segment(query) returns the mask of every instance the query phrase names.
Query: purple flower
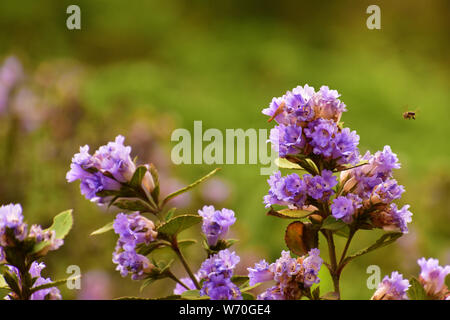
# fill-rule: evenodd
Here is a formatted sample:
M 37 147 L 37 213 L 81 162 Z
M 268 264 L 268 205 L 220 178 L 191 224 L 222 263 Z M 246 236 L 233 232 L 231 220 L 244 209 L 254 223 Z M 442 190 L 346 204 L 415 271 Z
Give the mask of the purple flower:
M 308 127 L 304 131 L 306 136 L 310 139 L 309 143 L 313 148 L 313 153 L 317 155 L 321 155 L 325 157 L 331 157 L 334 150 L 334 140 L 338 130 L 336 123 L 330 120 L 319 119 L 309 123 Z
M 51 245 L 47 248 L 50 250 L 56 250 L 59 248 L 64 244 L 64 240 L 56 238 L 56 234 L 54 230 L 43 230 L 41 226 L 39 225 L 32 225 L 29 232 L 28 236 L 31 238 L 34 238 L 37 243 L 45 241 L 49 241 Z
M 405 190 L 403 186 L 399 185 L 395 179 L 388 179 L 386 182 L 376 185 L 374 189 L 372 194 L 371 199 L 372 204 L 376 204 L 380 202 L 388 204 L 397 199 L 400 199 L 402 194 Z
M 264 202 L 267 208 L 274 204 L 287 205 L 295 205 L 298 207 L 302 207 L 305 203 L 307 194 L 306 189 L 306 184 L 298 175 L 294 173 L 284 177 L 281 177 L 281 173 L 278 171 L 268 179 L 269 186 L 270 184 L 269 194 L 264 197 Z
M 303 282 L 305 287 L 311 287 L 313 284 L 321 282 L 318 276 L 323 260 L 320 256 L 320 249 L 314 248 L 308 252 L 308 256 L 303 260 L 302 267 L 303 265 L 304 278 Z
M 424 258 L 420 258 L 417 262 L 421 268 L 421 272 L 419 278 L 424 288 L 428 295 L 432 296 L 436 296 L 442 298 L 441 296 L 445 295 L 447 289 L 445 285 L 445 280 L 446 276 L 450 273 L 450 268 L 449 264 L 444 267 L 440 266 L 438 259 L 431 258 L 427 260 Z
M 270 266 L 265 260 L 261 260 L 260 262 L 255 264 L 254 268 L 246 268 L 249 272 L 248 277 L 249 275 L 249 285 L 252 286 L 258 283 L 272 280 L 274 276 L 273 272 L 270 270 Z
M 334 218 L 342 220 L 347 223 L 351 223 L 353 220 L 353 215 L 357 209 L 362 206 L 362 202 L 360 198 L 356 195 L 352 194 L 348 194 L 347 196 L 340 196 L 334 200 L 331 206 L 332 214 Z
M 347 111 L 345 104 L 338 99 L 340 95 L 336 90 L 330 90 L 328 86 L 322 86 L 318 92 L 310 99 L 309 103 L 314 107 L 316 118 L 330 119 L 338 123 L 340 119 L 343 112 Z
M 292 125 L 286 126 L 281 124 L 271 129 L 270 134 L 270 140 L 272 144 L 273 149 L 278 152 L 280 157 L 285 157 L 289 154 L 298 154 L 305 145 L 305 141 L 302 137 L 302 127 L 296 125 Z
M 114 142 L 110 142 L 106 145 L 100 147 L 95 153 L 93 157 L 93 160 L 97 168 L 112 174 L 117 181 L 122 182 L 126 182 L 130 181 L 136 168 L 136 167 L 130 156 L 131 152 L 131 146 L 124 146 L 124 136 L 118 135 Z
M 136 167 L 130 156 L 131 151 L 131 147 L 123 145 L 124 137 L 118 134 L 114 142 L 110 142 L 106 145 L 102 146 L 95 152 L 92 157 L 89 153 L 89 146 L 80 147 L 80 152 L 74 155 L 69 171 L 66 176 L 68 182 L 80 180 L 81 193 L 88 199 L 92 201 L 102 203 L 107 202 L 108 198 L 104 198 L 97 196 L 98 192 L 106 190 L 120 190 L 121 184 L 130 181 L 136 169 Z M 150 173 L 146 172 L 141 185 L 149 191 L 153 191 L 154 183 Z
M 327 201 L 334 192 L 332 189 L 337 183 L 337 179 L 330 170 L 323 170 L 321 175 L 312 176 L 308 174 L 303 175 L 303 179 L 306 184 L 306 188 L 308 195 L 317 200 Z
M 242 296 L 240 291 L 238 287 L 227 277 L 221 274 L 217 275 L 213 274 L 205 281 L 200 292 L 201 295 L 205 295 L 209 296 L 211 300 L 242 300 Z
M 337 133 L 334 140 L 334 146 L 332 154 L 332 159 L 338 159 L 338 164 L 356 164 L 358 160 L 359 154 L 358 146 L 360 137 L 356 133 L 356 131 L 352 131 L 348 128 L 344 128 L 342 131 Z
M 8 229 L 12 230 L 14 237 L 17 241 L 23 241 L 27 235 L 27 225 L 23 221 L 22 208 L 20 204 L 10 204 L 8 205 L 4 205 L 0 207 L 0 245 L 5 246 L 9 246 L 9 241 L 6 232 L 7 228 Z
M 408 280 L 403 278 L 403 276 L 396 271 L 391 273 L 391 277 L 385 276 L 381 283 L 379 284 L 378 288 L 370 300 L 408 300 L 408 297 L 406 293 L 410 285 Z
M 96 195 L 99 192 L 105 190 L 120 190 L 121 184 L 115 180 L 102 174 L 101 172 L 89 171 L 88 170 L 93 168 L 99 170 L 94 165 L 94 159 L 89 153 L 89 146 L 80 147 L 80 152 L 74 155 L 70 169 L 66 174 L 66 178 L 69 183 L 79 180 L 81 181 L 80 185 L 81 193 L 89 200 L 96 202 L 103 202 L 101 198 Z
M 140 215 L 139 212 L 135 212 L 131 214 L 118 213 L 113 225 L 115 233 L 119 235 L 118 243 L 122 246 L 124 250 L 134 250 L 138 244 L 142 244 L 143 243 L 148 244 L 156 239 L 157 235 L 154 223 L 150 220 Z
M 395 225 L 400 229 L 402 233 L 408 233 L 408 229 L 407 224 L 411 222 L 412 220 L 411 215 L 412 217 L 412 213 L 408 210 L 410 206 L 408 205 L 404 205 L 399 211 L 398 209 L 396 205 L 397 204 L 392 203 L 390 207 L 390 212 L 392 216 Z
M 216 275 L 221 274 L 227 277 L 231 277 L 236 266 L 239 263 L 240 259 L 235 253 L 236 252 L 231 252 L 227 249 L 220 251 L 209 258 L 202 263 L 199 273 L 201 278 L 205 278 L 209 277 L 214 274 Z
M 44 278 L 41 276 L 41 272 L 46 266 L 43 262 L 39 263 L 35 261 L 30 266 L 29 272 L 32 278 L 37 278 L 33 284 L 33 288 L 52 282 L 51 278 Z M 61 300 L 62 298 L 59 289 L 55 287 L 50 288 L 42 289 L 35 292 L 31 295 L 31 300 L 47 300 L 45 299 L 54 300 Z
M 121 251 L 121 246 L 116 246 L 116 250 L 113 254 L 113 263 L 117 264 L 116 270 L 119 271 L 122 277 L 126 277 L 130 272 L 132 280 L 140 280 L 144 279 L 149 272 L 155 267 L 151 264 L 147 257 L 136 253 L 134 250 L 126 251 Z
M 209 246 L 215 246 L 219 239 L 223 239 L 227 232 L 230 226 L 235 223 L 236 219 L 233 211 L 225 208 L 221 210 L 217 210 L 212 206 L 204 206 L 203 209 L 198 211 L 199 215 L 203 218 L 202 231 L 206 235 Z
M 237 286 L 230 281 L 235 268 L 240 259 L 235 253 L 226 249 L 220 251 L 203 262 L 198 274 L 200 278 L 205 279 L 201 291 L 200 290 L 201 295 L 208 295 L 213 300 L 238 300 L 242 299 L 241 293 Z
M 271 287 L 266 290 L 262 293 L 257 296 L 257 300 L 285 300 L 285 299 L 280 290 L 280 287 L 276 285 L 276 286 Z

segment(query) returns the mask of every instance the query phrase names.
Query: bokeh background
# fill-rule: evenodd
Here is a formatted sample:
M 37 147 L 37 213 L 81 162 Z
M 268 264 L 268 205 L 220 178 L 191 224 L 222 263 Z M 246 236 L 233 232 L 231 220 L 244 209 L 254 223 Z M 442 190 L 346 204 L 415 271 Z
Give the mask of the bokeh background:
M 193 129 L 193 120 L 203 120 L 203 128 L 270 128 L 261 112 L 273 98 L 298 85 L 328 86 L 339 91 L 349 110 L 343 117 L 347 126 L 357 131 L 361 138 L 360 150 L 375 152 L 388 143 L 403 162 L 395 177 L 407 188 L 400 204 L 409 203 L 414 214 L 409 233 L 396 243 L 359 259 L 344 271 L 342 282 L 343 298 L 366 299 L 374 292 L 366 287 L 368 265 L 379 265 L 383 275 L 397 270 L 407 275 L 418 275 L 417 259 L 423 256 L 440 258 L 441 264 L 450 264 L 450 131 L 449 58 L 450 4 L 447 0 L 426 1 L 208 1 L 204 0 L 128 1 L 23 1 L 0 2 L 0 56 L 2 65 L 22 66 L 22 78 L 9 93 L 0 117 L 0 203 L 21 202 L 27 222 L 48 226 L 55 214 L 68 208 L 74 208 L 75 224 L 62 249 L 47 255 L 47 274 L 57 279 L 64 277 L 67 265 L 79 265 L 84 276 L 82 291 L 63 289 L 63 298 L 110 298 L 132 295 L 151 297 L 170 293 L 174 283 L 162 279 L 139 293 L 140 284 L 120 277 L 110 259 L 116 238 L 112 233 L 90 238 L 90 232 L 112 220 L 115 212 L 102 210 L 82 197 L 77 184 L 67 184 L 65 178 L 72 156 L 81 145 L 89 144 L 93 150 L 122 133 L 141 162 L 154 162 L 161 173 L 164 192 L 168 193 L 200 177 L 216 167 L 204 165 L 172 165 L 170 133 L 176 128 Z M 205 204 L 234 209 L 238 219 L 231 236 L 241 239 L 234 247 L 241 257 L 241 270 L 263 257 L 273 262 L 284 248 L 283 233 L 288 222 L 266 216 L 262 198 L 267 192 L 266 176 L 259 175 L 260 165 L 222 165 L 223 170 L 212 180 L 173 203 L 182 212 L 195 212 Z M 66 29 L 66 7 L 77 3 L 81 8 L 81 30 Z M 381 30 L 368 30 L 366 9 L 371 3 L 381 6 Z M 356 250 L 375 240 L 378 232 L 361 232 L 350 250 Z M 204 257 L 198 245 L 186 254 L 196 268 Z M 402 113 L 408 110 L 418 111 L 416 120 L 403 120 Z M 323 292 L 332 287 L 325 271 L 322 275 Z M 198 237 L 198 229 L 185 236 Z

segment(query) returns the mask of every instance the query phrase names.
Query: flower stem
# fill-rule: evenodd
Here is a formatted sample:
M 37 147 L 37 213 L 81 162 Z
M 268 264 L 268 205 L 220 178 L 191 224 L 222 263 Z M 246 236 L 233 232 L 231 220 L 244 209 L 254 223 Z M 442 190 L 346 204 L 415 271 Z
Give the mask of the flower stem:
M 330 269 L 329 267 L 330 274 L 332 278 L 335 292 L 338 294 L 340 300 L 340 289 L 339 285 L 340 277 L 340 273 L 338 272 L 338 268 L 336 256 L 336 250 L 334 242 L 333 235 L 331 231 L 325 231 L 327 241 L 328 245 L 330 261 Z
M 179 279 L 169 270 L 168 273 L 167 272 L 169 278 L 173 280 L 177 283 L 184 287 L 186 290 L 190 290 L 190 288 L 186 285 Z
M 188 264 L 179 247 L 178 244 L 176 237 L 175 236 L 172 242 L 172 247 L 175 252 L 179 258 L 188 274 L 197 289 L 200 290 L 201 288 L 197 280 Z

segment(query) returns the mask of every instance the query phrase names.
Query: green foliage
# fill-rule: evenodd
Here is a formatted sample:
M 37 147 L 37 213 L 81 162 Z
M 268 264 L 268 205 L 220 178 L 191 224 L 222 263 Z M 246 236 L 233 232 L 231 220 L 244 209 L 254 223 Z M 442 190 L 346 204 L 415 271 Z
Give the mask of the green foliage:
M 201 222 L 202 218 L 197 215 L 181 215 L 173 218 L 161 225 L 157 228 L 158 233 L 164 234 L 166 236 L 170 237 L 174 236 L 183 231 Z

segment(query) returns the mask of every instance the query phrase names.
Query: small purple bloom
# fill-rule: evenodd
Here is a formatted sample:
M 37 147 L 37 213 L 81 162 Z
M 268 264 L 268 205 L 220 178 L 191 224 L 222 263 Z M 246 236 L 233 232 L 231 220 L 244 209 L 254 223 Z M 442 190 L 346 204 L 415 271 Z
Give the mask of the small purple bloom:
M 200 290 L 201 295 L 208 295 L 213 300 L 238 300 L 242 299 L 241 293 L 237 286 L 230 281 L 235 268 L 240 259 L 235 253 L 226 249 L 220 251 L 203 262 L 198 274 L 200 278 L 205 279 L 201 291 Z
M 274 276 L 273 272 L 270 270 L 270 266 L 265 260 L 261 260 L 260 262 L 255 264 L 254 268 L 246 268 L 249 272 L 249 285 L 252 286 L 258 283 L 272 280 Z
M 212 206 L 205 206 L 200 210 L 198 211 L 199 215 L 203 217 L 202 232 L 206 235 L 209 246 L 215 246 L 220 238 L 222 240 L 228 231 L 229 227 L 235 223 L 236 219 L 233 211 L 229 209 L 224 208 L 221 210 L 217 210 Z
M 378 288 L 374 294 L 371 299 L 374 300 L 408 300 L 407 291 L 410 286 L 408 279 L 403 279 L 403 276 L 396 271 L 391 273 L 391 277 L 385 276 L 381 283 L 379 284 Z
M 383 203 L 388 204 L 397 199 L 401 198 L 402 194 L 405 190 L 403 186 L 399 185 L 395 179 L 388 179 L 387 181 L 376 186 L 373 191 L 371 198 L 372 203 L 375 204 L 379 202 Z
M 407 224 L 411 222 L 412 220 L 411 215 L 412 217 L 412 213 L 408 210 L 410 206 L 408 205 L 404 205 L 400 210 L 398 209 L 396 204 L 392 203 L 390 207 L 390 214 L 391 214 L 395 224 L 401 231 L 403 233 L 408 233 L 408 229 Z
M 0 245 L 4 246 L 8 246 L 8 241 L 6 235 L 6 229 L 12 230 L 14 235 L 15 239 L 19 241 L 23 241 L 27 235 L 27 225 L 23 221 L 22 208 L 20 204 L 10 204 L 8 205 L 4 205 L 0 207 Z
M 131 250 L 135 249 L 138 244 L 148 244 L 156 239 L 157 235 L 154 223 L 150 220 L 140 215 L 138 211 L 130 214 L 118 213 L 113 225 L 115 233 L 119 235 L 118 243 L 120 243 L 124 250 Z
M 441 294 L 441 293 L 445 287 L 445 280 L 446 276 L 450 273 L 450 265 L 446 265 L 445 267 L 440 266 L 438 259 L 431 258 L 427 260 L 424 258 L 420 258 L 417 262 L 421 268 L 420 280 L 423 285 L 425 290 L 429 295 L 434 296 Z
M 331 206 L 332 214 L 334 218 L 342 220 L 347 223 L 351 223 L 353 220 L 353 215 L 357 209 L 362 206 L 362 202 L 360 198 L 356 195 L 352 194 L 348 194 L 347 196 L 340 196 L 334 200 Z
M 334 149 L 334 140 L 338 130 L 336 123 L 331 120 L 318 119 L 310 123 L 304 131 L 306 136 L 310 139 L 309 143 L 313 148 L 313 153 L 317 155 L 321 155 L 325 157 L 331 157 Z
M 29 272 L 32 278 L 37 278 L 34 283 L 32 287 L 37 287 L 52 282 L 51 278 L 44 278 L 41 276 L 41 272 L 46 266 L 43 262 L 39 263 L 35 261 L 30 266 Z M 31 295 L 31 300 L 47 300 L 45 299 L 54 300 L 61 300 L 62 298 L 59 290 L 55 286 L 50 288 L 42 289 L 35 292 Z
M 270 140 L 272 144 L 273 149 L 278 152 L 280 157 L 285 157 L 289 154 L 299 154 L 301 149 L 305 146 L 305 142 L 302 136 L 302 127 L 294 125 L 285 126 L 281 124 L 271 129 L 270 134 Z
M 308 195 L 317 200 L 327 201 L 334 192 L 332 189 L 337 183 L 337 179 L 330 170 L 323 170 L 321 175 L 312 176 L 308 174 L 303 175 L 303 179 L 306 184 L 306 188 Z
M 200 294 L 209 296 L 211 300 L 242 300 L 242 296 L 240 291 L 238 287 L 227 277 L 221 274 L 217 275 L 213 274 L 205 281 L 200 291 Z
M 117 245 L 116 250 L 113 254 L 113 262 L 117 265 L 116 270 L 119 271 L 122 277 L 126 277 L 130 272 L 132 280 L 140 280 L 144 279 L 154 266 L 150 262 L 147 257 L 136 253 L 134 250 L 126 251 L 121 251 L 121 247 Z
M 283 295 L 280 290 L 280 287 L 276 285 L 276 286 L 271 287 L 264 291 L 264 292 L 257 296 L 257 300 L 285 300 L 284 296 Z

